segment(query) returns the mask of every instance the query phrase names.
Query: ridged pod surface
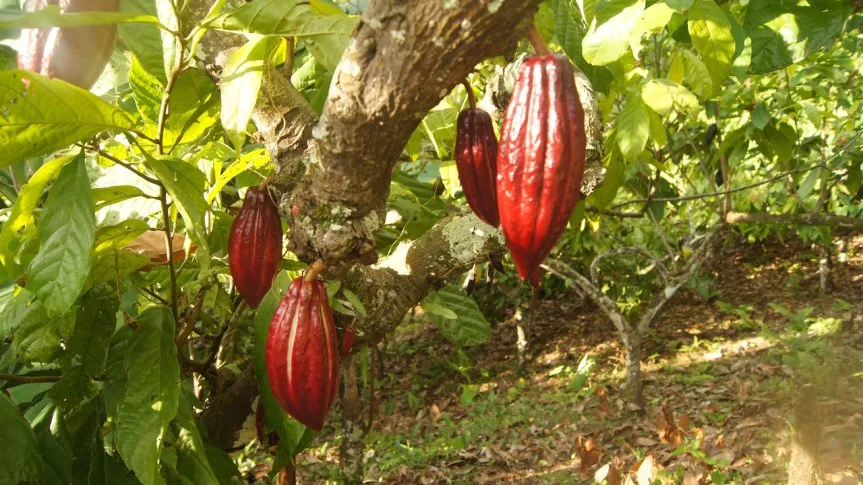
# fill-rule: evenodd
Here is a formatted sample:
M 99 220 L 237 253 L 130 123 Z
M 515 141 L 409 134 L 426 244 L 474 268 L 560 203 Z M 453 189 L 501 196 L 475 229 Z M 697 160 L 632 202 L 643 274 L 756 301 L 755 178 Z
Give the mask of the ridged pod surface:
M 285 411 L 301 423 L 314 430 L 320 430 L 337 395 L 339 379 L 339 360 L 336 330 L 325 287 L 322 281 L 305 281 L 299 276 L 292 283 L 277 309 L 271 321 L 266 344 L 266 358 L 267 370 L 273 394 Z
M 49 78 L 57 78 L 89 90 L 102 73 L 113 51 L 117 36 L 117 25 L 99 25 L 94 26 L 32 29 L 22 29 L 18 60 L 19 68 L 41 74 Z M 97 11 L 106 11 L 113 12 L 118 10 L 119 0 L 26 0 L 23 6 L 25 11 L 31 12 L 39 10 L 49 5 L 59 5 L 63 13 Z
M 252 308 L 256 308 L 272 285 L 274 279 L 279 270 L 282 256 L 282 231 L 281 222 L 277 207 L 273 201 L 267 187 L 249 187 L 245 197 L 243 206 L 233 223 L 229 238 L 229 265 L 237 290 Z
M 496 194 L 497 158 L 498 145 L 490 115 L 479 108 L 469 108 L 460 113 L 457 121 L 455 158 L 459 179 L 469 205 L 473 211 L 481 220 L 494 227 L 499 227 L 499 218 Z
M 352 322 L 345 330 L 342 338 L 341 347 L 341 355 L 344 356 L 350 354 L 354 344 L 356 336 L 356 332 L 354 323 Z
M 538 268 L 560 238 L 579 199 L 582 179 L 584 174 L 586 141 L 583 109 L 577 93 L 572 66 L 567 58 L 557 53 L 529 58 L 522 66 L 503 123 L 498 157 L 497 196 L 501 224 L 507 244 L 522 279 L 530 279 L 534 286 L 538 285 Z

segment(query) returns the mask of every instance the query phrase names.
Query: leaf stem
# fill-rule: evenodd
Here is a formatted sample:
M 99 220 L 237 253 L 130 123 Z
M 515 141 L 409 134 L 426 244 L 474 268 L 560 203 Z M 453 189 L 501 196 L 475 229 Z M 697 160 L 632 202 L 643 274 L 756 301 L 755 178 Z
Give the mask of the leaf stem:
M 166 240 L 166 248 L 168 260 L 171 289 L 171 299 L 170 299 L 172 314 L 175 323 L 179 323 L 178 298 L 177 281 L 173 249 L 173 237 L 171 225 L 171 221 L 169 209 L 167 201 L 167 193 L 165 187 L 160 187 L 160 202 L 162 210 L 162 214 L 164 225 L 164 229 Z
M 56 382 L 61 380 L 62 376 L 23 376 L 11 374 L 0 373 L 0 380 L 16 384 L 47 383 Z

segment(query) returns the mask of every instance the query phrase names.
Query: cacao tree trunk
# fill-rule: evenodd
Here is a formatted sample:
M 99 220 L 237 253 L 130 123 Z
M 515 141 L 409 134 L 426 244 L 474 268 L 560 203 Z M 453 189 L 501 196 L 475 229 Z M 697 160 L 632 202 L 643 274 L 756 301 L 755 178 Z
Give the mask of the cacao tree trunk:
M 521 305 L 516 310 L 515 318 L 517 325 L 517 340 L 516 344 L 518 353 L 519 365 L 523 366 L 527 360 L 528 349 L 533 328 L 536 310 L 538 309 L 539 295 L 538 291 L 533 291 L 527 309 L 522 310 Z
M 643 392 L 643 387 L 641 363 L 642 355 L 642 335 L 636 328 L 630 328 L 627 334 L 623 335 L 623 340 L 626 351 L 627 364 L 626 375 L 626 381 L 624 390 L 631 403 L 644 410 L 645 402 Z
M 823 295 L 830 293 L 834 287 L 832 276 L 832 268 L 833 264 L 832 257 L 832 248 L 829 242 L 821 245 L 821 257 L 819 261 L 819 271 L 820 293 Z
M 343 482 L 349 484 L 361 484 L 363 480 L 363 464 L 365 441 L 367 432 L 362 413 L 362 404 L 357 377 L 357 370 L 355 353 L 342 358 L 341 371 L 343 385 L 342 394 L 340 401 L 344 435 L 340 447 L 340 465 Z

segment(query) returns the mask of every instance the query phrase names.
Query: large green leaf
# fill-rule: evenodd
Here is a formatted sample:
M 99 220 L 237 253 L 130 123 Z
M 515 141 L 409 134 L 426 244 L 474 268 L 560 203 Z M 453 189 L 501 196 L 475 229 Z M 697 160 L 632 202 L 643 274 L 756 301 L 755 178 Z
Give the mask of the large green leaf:
M 30 265 L 28 287 L 42 302 L 49 316 L 63 315 L 73 304 L 82 291 L 90 269 L 90 253 L 94 240 L 95 215 L 89 180 L 82 152 L 75 161 L 65 166 L 50 190 L 45 209 L 38 224 L 41 247 Z
M 645 0 L 609 0 L 599 7 L 589 30 L 583 41 L 583 55 L 586 61 L 594 65 L 607 65 L 621 58 L 629 48 L 629 37 L 645 7 Z
M 176 452 L 176 463 L 175 470 L 178 476 L 178 482 L 190 485 L 218 485 L 219 483 L 209 463 L 205 447 L 197 427 L 191 402 L 185 394 L 181 392 L 180 399 L 180 404 L 177 415 L 171 425 L 171 429 L 177 438 L 173 443 L 173 447 Z
M 638 19 L 630 35 L 630 44 L 634 55 L 637 59 L 641 50 L 641 44 L 642 40 L 646 35 L 656 33 L 663 29 L 669 22 L 675 11 L 664 2 L 657 2 L 644 10 Z
M 24 227 L 33 222 L 33 212 L 38 203 L 44 188 L 49 182 L 53 180 L 64 166 L 76 157 L 68 156 L 54 159 L 42 165 L 21 189 L 16 200 L 8 219 L 0 231 L 0 264 L 6 265 L 8 260 L 12 256 L 9 252 L 9 245 L 14 236 Z
M 617 142 L 624 159 L 628 162 L 635 161 L 645 148 L 650 132 L 650 122 L 648 109 L 640 92 L 630 96 L 625 103 L 618 117 L 617 133 Z
M 63 416 L 59 408 L 52 402 L 43 409 L 31 424 L 40 450 L 44 459 L 43 477 L 39 484 L 50 485 L 72 485 L 72 465 L 73 459 L 71 445 Z
M 54 151 L 90 137 L 105 130 L 125 130 L 134 127 L 133 119 L 121 108 L 108 104 L 89 92 L 57 79 L 49 80 L 35 73 L 18 70 L 0 71 L 0 106 L 5 107 L 0 113 L 0 145 L 3 149 L 0 153 L 0 168 L 22 160 Z
M 62 13 L 59 6 L 54 5 L 45 7 L 35 12 L 30 12 L 7 10 L 0 10 L 0 29 L 44 28 L 57 27 L 77 27 L 91 25 L 101 25 L 123 23 L 142 23 L 157 24 L 159 20 L 152 16 L 121 12 L 98 12 L 92 11 L 72 13 Z
M 485 343 L 490 335 L 490 325 L 473 299 L 465 294 L 456 286 L 449 285 L 431 294 L 423 302 L 424 309 L 429 305 L 447 308 L 456 315 L 455 319 L 432 313 L 431 318 L 439 328 L 443 336 L 455 344 L 463 347 L 479 345 Z
M 246 32 L 267 35 L 291 36 L 300 37 L 333 34 L 349 35 L 353 30 L 359 18 L 342 14 L 332 15 L 323 15 L 306 4 L 293 0 L 260 0 L 253 2 L 247 3 L 235 9 L 225 12 L 208 22 L 206 26 L 213 29 Z
M 271 41 L 266 37 L 255 36 L 245 44 L 233 52 L 226 61 L 221 78 L 221 98 L 222 102 L 221 117 L 222 124 L 235 148 L 239 151 L 244 145 L 247 127 L 256 103 L 268 57 L 271 49 L 276 43 Z
M 23 362 L 52 362 L 62 350 L 62 343 L 71 331 L 75 318 L 74 311 L 58 317 L 49 317 L 42 302 L 27 291 L 23 290 L 8 306 L 14 308 L 15 313 L 12 317 L 17 325 L 13 338 L 13 346 L 16 353 Z
M 142 64 L 146 70 L 154 75 L 164 84 L 166 78 L 163 66 L 161 41 L 160 36 L 160 29 L 151 24 L 119 24 L 119 41 L 134 54 L 134 60 Z M 120 11 L 131 14 L 156 16 L 155 2 L 151 0 L 125 0 L 120 3 Z
M 85 296 L 77 313 L 74 327 L 66 345 L 69 355 L 76 363 L 80 363 L 85 374 L 90 377 L 94 377 L 101 373 L 104 367 L 109 344 L 116 325 L 116 312 L 119 305 L 115 295 L 95 295 L 93 290 Z
M 697 49 L 705 63 L 716 91 L 729 74 L 736 48 L 736 43 L 731 30 L 731 25 L 726 15 L 713 0 L 695 0 L 688 14 L 688 27 L 693 46 Z
M 178 209 L 182 215 L 187 229 L 191 234 L 193 239 L 198 245 L 199 260 L 203 266 L 209 264 L 209 254 L 207 245 L 204 216 L 211 208 L 203 196 L 206 177 L 197 167 L 183 161 L 174 159 L 149 159 L 148 163 L 149 169 L 162 183 L 168 193 L 177 205 Z
M 750 35 L 752 42 L 751 72 L 761 74 L 781 69 L 801 60 L 827 45 L 842 32 L 846 20 L 853 10 L 853 3 L 837 0 L 823 0 L 807 2 L 809 5 L 797 5 L 771 0 L 751 0 L 747 8 L 743 27 Z
M 16 406 L 8 397 L 0 392 L 0 429 L 2 429 L 4 451 L 0 455 L 0 483 L 17 484 L 21 482 L 31 482 L 38 483 L 42 476 L 43 468 L 42 457 L 34 433 L 26 419 L 21 415 Z
M 698 100 L 690 91 L 683 86 L 672 81 L 664 79 L 654 79 L 649 81 L 642 87 L 641 96 L 644 102 L 652 109 L 661 115 L 667 115 L 674 107 L 683 113 L 692 113 L 700 107 Z
M 147 309 L 136 318 L 137 330 L 129 331 L 126 343 L 113 345 L 110 352 L 106 386 L 117 383 L 120 393 L 105 397 L 114 427 L 114 441 L 117 450 L 124 461 L 144 485 L 160 484 L 165 482 L 160 474 L 158 459 L 163 445 L 162 438 L 169 424 L 177 415 L 180 386 L 180 379 L 176 345 L 174 339 L 175 326 L 169 310 L 160 307 Z M 122 355 L 113 355 L 119 351 Z

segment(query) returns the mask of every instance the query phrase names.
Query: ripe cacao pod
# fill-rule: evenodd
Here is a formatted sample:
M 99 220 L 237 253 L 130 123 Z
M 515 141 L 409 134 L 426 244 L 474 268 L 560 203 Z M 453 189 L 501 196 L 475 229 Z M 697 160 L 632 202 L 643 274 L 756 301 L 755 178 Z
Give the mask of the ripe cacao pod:
M 249 187 L 245 197 L 243 206 L 233 223 L 229 238 L 229 265 L 237 290 L 252 308 L 256 308 L 266 294 L 279 270 L 282 253 L 282 233 L 281 222 L 277 207 L 273 201 L 266 186 Z
M 23 29 L 20 41 L 18 61 L 19 68 L 41 74 L 49 78 L 57 78 L 89 90 L 104 70 L 116 43 L 117 25 L 98 25 L 93 26 L 55 28 Z M 39 10 L 49 5 L 59 5 L 63 13 L 98 11 L 118 11 L 119 0 L 25 0 L 23 7 L 25 11 L 31 12 Z
M 459 179 L 469 205 L 473 211 L 481 220 L 494 227 L 498 227 L 499 219 L 496 195 L 497 157 L 498 144 L 490 115 L 479 108 L 468 108 L 460 113 L 457 121 L 455 158 Z
M 266 357 L 267 371 L 274 396 L 287 413 L 306 426 L 314 430 L 320 430 L 337 394 L 339 379 L 339 360 L 336 330 L 325 286 L 320 280 L 306 281 L 301 277 L 294 279 L 271 320 L 266 345 Z
M 356 336 L 356 332 L 354 322 L 352 322 L 345 330 L 342 338 L 341 347 L 341 355 L 345 356 L 350 354 L 354 344 Z
M 531 57 L 522 66 L 502 127 L 498 158 L 497 197 L 501 224 L 507 244 L 522 279 L 529 279 L 537 287 L 539 280 L 538 268 L 560 238 L 579 199 L 585 164 L 586 140 L 583 109 L 577 93 L 572 66 L 567 58 L 557 53 Z

